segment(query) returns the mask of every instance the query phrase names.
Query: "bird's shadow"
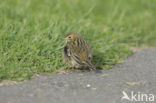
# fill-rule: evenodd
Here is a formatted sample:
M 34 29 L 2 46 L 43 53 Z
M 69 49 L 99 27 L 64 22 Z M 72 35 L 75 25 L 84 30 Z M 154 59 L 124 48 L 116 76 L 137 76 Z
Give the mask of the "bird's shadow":
M 81 68 L 77 69 L 80 70 L 82 72 L 88 72 L 92 71 L 96 73 L 102 73 L 102 68 L 98 67 L 97 66 L 95 70 L 91 70 L 87 67 L 83 67 L 85 68 Z

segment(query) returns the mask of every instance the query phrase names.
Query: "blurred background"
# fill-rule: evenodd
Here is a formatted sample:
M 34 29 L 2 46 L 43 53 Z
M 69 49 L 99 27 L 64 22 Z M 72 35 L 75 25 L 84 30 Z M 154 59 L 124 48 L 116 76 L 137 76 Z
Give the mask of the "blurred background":
M 20 81 L 31 78 L 34 74 L 39 73 L 45 73 L 54 72 L 58 69 L 63 69 L 67 67 L 62 58 L 62 50 L 64 43 L 61 38 L 63 38 L 68 32 L 73 31 L 78 33 L 82 35 L 91 45 L 93 49 L 94 60 L 94 64 L 103 68 L 104 69 L 108 69 L 113 65 L 117 63 L 122 63 L 122 59 L 132 54 L 132 51 L 128 49 L 129 47 L 156 46 L 156 0 L 0 0 L 0 81 L 6 79 L 11 80 L 15 80 Z

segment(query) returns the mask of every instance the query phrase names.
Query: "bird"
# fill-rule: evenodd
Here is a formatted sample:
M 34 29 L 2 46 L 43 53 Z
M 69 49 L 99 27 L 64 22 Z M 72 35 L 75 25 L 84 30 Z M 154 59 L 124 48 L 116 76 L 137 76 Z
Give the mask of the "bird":
M 66 41 L 65 46 L 64 46 L 62 54 L 63 54 L 64 60 L 70 67 L 75 68 L 89 67 L 89 70 L 94 70 L 96 69 L 94 65 L 92 63 L 92 54 L 90 45 L 81 37 L 81 35 L 74 32 L 70 32 L 62 39 Z

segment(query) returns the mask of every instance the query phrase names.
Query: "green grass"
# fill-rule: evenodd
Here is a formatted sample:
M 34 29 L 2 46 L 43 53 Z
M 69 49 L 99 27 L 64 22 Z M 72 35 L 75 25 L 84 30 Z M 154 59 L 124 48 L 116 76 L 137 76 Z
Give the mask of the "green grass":
M 115 64 L 122 62 L 122 59 L 128 56 L 133 52 L 127 49 L 128 46 L 155 45 L 156 43 L 156 5 L 156 0 L 0 0 L 0 81 L 5 79 L 10 80 L 15 80 L 20 81 L 26 79 L 28 79 L 36 73 L 47 72 L 54 72 L 61 68 L 66 68 L 67 66 L 63 61 L 61 54 L 64 43 L 61 39 L 67 33 L 70 31 L 74 31 L 80 33 L 91 45 L 93 49 L 94 64 L 101 67 L 106 69 Z

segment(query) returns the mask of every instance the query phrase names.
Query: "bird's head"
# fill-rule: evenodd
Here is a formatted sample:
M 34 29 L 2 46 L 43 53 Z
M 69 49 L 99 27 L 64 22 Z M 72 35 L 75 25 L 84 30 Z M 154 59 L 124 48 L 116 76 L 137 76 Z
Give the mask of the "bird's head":
M 77 38 L 81 38 L 79 34 L 78 36 L 78 34 L 74 32 L 70 32 L 62 39 L 65 40 L 68 42 L 71 42 L 77 39 Z

